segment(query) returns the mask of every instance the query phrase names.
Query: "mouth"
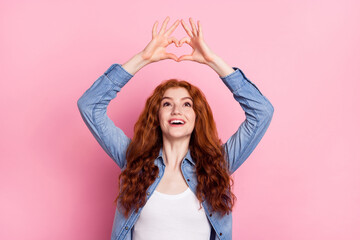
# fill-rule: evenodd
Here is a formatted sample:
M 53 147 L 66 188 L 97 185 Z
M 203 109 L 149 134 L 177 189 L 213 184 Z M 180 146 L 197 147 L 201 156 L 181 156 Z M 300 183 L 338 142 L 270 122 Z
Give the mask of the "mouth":
M 181 119 L 172 119 L 168 121 L 171 126 L 183 126 L 185 123 L 185 121 Z

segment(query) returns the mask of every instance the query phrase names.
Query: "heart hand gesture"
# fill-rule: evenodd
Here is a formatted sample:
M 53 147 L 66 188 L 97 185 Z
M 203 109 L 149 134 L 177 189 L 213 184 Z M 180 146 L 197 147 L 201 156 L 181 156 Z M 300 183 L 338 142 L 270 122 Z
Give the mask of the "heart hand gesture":
M 166 59 L 172 59 L 176 61 L 178 60 L 177 56 L 171 53 L 167 53 L 166 51 L 166 47 L 172 43 L 174 43 L 178 48 L 179 44 L 179 43 L 177 39 L 173 37 L 169 37 L 179 24 L 179 20 L 178 20 L 166 31 L 167 24 L 170 18 L 168 16 L 163 23 L 159 33 L 157 33 L 157 28 L 158 22 L 156 21 L 153 27 L 152 32 L 152 39 L 142 52 L 142 58 L 147 61 L 150 62 L 155 62 Z
M 185 25 L 185 21 L 181 20 L 182 25 L 188 35 L 179 41 L 174 37 L 169 37 L 180 23 L 179 19 L 166 31 L 167 25 L 170 19 L 168 15 L 163 23 L 159 32 L 157 32 L 157 27 L 158 23 L 156 20 L 152 30 L 152 39 L 144 49 L 121 66 L 131 74 L 134 74 L 147 64 L 166 59 L 172 59 L 178 62 L 186 60 L 194 61 L 199 63 L 208 65 L 221 76 L 225 76 L 234 71 L 232 67 L 226 63 L 209 48 L 205 42 L 203 37 L 202 28 L 199 20 L 197 23 L 198 27 L 197 29 L 192 18 L 189 18 L 191 29 Z M 183 55 L 178 58 L 175 54 L 166 52 L 166 47 L 172 43 L 174 43 L 177 47 L 181 47 L 185 42 L 193 48 L 193 52 L 188 55 Z
M 178 61 L 189 60 L 204 64 L 208 64 L 214 61 L 215 55 L 212 51 L 207 45 L 204 40 L 202 30 L 200 23 L 200 21 L 197 22 L 198 26 L 198 30 L 196 27 L 194 22 L 192 18 L 189 19 L 192 28 L 191 30 L 186 26 L 184 21 L 182 19 L 181 21 L 182 25 L 189 37 L 185 37 L 181 39 L 179 44 L 180 48 L 185 42 L 193 48 L 193 51 L 191 55 L 184 55 L 178 58 Z
M 194 61 L 200 63 L 204 64 L 208 64 L 214 61 L 215 55 L 212 51 L 207 45 L 204 41 L 201 25 L 199 20 L 197 29 L 192 18 L 189 19 L 192 29 L 186 26 L 184 20 L 181 20 L 182 25 L 189 37 L 184 37 L 180 42 L 174 37 L 170 37 L 170 36 L 176 28 L 180 22 L 178 19 L 167 31 L 166 28 L 170 18 L 166 17 L 158 34 L 157 29 L 158 22 L 156 21 L 153 27 L 152 32 L 152 39 L 142 52 L 141 55 L 143 59 L 149 62 L 155 62 L 166 59 L 172 59 L 178 62 L 186 60 Z M 177 47 L 181 47 L 185 42 L 193 48 L 192 54 L 188 55 L 184 55 L 178 58 L 177 56 L 172 53 L 166 52 L 166 47 L 172 43 L 174 43 Z

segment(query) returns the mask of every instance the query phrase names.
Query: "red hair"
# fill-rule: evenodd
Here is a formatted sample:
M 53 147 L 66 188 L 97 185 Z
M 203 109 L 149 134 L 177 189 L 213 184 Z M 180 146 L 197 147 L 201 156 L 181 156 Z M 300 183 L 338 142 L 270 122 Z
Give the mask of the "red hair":
M 171 79 L 163 82 L 155 88 L 152 95 L 147 100 L 144 109 L 134 127 L 134 136 L 128 147 L 126 154 L 127 163 L 126 167 L 119 176 L 119 193 L 114 203 L 119 202 L 125 212 L 127 218 L 132 208 L 137 212 L 139 208 L 144 206 L 146 202 L 146 192 L 148 188 L 155 180 L 159 172 L 158 168 L 154 163 L 162 146 L 162 134 L 159 122 L 158 113 L 163 95 L 167 89 L 175 87 L 181 87 L 185 88 L 193 99 L 193 108 L 196 115 L 195 126 L 191 136 L 189 145 L 191 156 L 195 163 L 198 184 L 196 190 L 196 196 L 201 203 L 204 199 L 210 205 L 213 211 L 218 212 L 222 215 L 227 214 L 231 212 L 236 198 L 230 189 L 233 184 L 233 180 L 230 176 L 224 150 L 221 141 L 218 137 L 216 126 L 211 109 L 200 89 L 183 80 Z

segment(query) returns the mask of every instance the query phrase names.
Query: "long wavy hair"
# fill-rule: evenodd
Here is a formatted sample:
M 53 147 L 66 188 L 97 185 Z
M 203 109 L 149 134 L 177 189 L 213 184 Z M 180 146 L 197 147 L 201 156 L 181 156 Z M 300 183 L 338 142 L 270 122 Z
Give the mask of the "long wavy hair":
M 186 89 L 193 100 L 193 108 L 196 115 L 195 126 L 191 136 L 189 145 L 191 156 L 195 163 L 197 180 L 196 196 L 201 203 L 204 200 L 208 203 L 214 212 L 219 212 L 222 216 L 231 212 L 237 197 L 232 193 L 231 188 L 233 184 L 233 180 L 230 176 L 224 150 L 221 141 L 218 136 L 216 126 L 211 109 L 204 95 L 200 89 L 183 80 L 171 79 L 163 82 L 155 88 L 152 95 L 147 100 L 145 106 L 139 118 L 134 127 L 134 136 L 127 149 L 126 155 L 127 163 L 125 168 L 119 176 L 119 193 L 114 203 L 123 208 L 125 217 L 128 217 L 131 210 L 134 209 L 137 213 L 139 208 L 144 206 L 146 202 L 146 192 L 148 188 L 155 180 L 159 172 L 158 167 L 153 163 L 158 155 L 163 143 L 161 130 L 158 116 L 161 100 L 166 90 L 170 88 L 182 87 Z

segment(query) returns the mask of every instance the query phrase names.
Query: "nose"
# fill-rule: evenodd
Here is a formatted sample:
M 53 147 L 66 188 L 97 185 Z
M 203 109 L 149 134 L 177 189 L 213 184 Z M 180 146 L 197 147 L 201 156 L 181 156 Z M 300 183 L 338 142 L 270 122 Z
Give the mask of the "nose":
M 172 113 L 172 115 L 181 114 L 181 110 L 179 106 L 176 104 L 175 103 L 173 108 L 172 109 L 171 115 Z

